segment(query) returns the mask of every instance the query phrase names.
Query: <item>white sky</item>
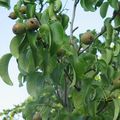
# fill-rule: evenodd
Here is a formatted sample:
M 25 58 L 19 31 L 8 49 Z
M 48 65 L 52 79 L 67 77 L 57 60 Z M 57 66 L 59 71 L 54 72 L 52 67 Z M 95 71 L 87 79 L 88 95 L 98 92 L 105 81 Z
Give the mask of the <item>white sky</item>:
M 4 109 L 14 107 L 12 106 L 20 103 L 24 101 L 28 96 L 25 86 L 20 88 L 19 87 L 17 76 L 19 72 L 18 71 L 16 63 L 14 58 L 12 58 L 9 66 L 9 70 L 10 76 L 14 84 L 12 87 L 7 85 L 0 79 L 0 111 L 2 111 Z M 88 12 L 87 13 L 82 10 L 84 9 L 80 9 L 80 3 L 77 8 L 76 17 L 74 27 L 75 27 L 79 26 L 79 29 L 73 34 L 79 35 L 79 33 L 83 33 L 84 32 L 88 29 L 97 29 L 97 31 L 101 31 L 100 30 L 103 24 L 102 21 L 103 21 L 99 15 L 99 10 L 96 10 L 98 11 L 94 13 Z M 12 32 L 12 27 L 15 22 L 15 21 L 8 18 L 9 12 L 13 10 L 11 9 L 8 11 L 7 9 L 0 7 L 0 57 L 5 54 L 9 52 L 9 45 L 11 40 L 14 35 Z M 71 9 L 67 12 L 70 16 L 72 16 L 71 13 L 72 8 L 73 0 L 68 0 L 67 7 L 67 8 Z M 16 2 L 18 0 L 11 0 L 11 8 L 13 8 L 13 6 Z M 67 31 L 69 34 L 69 29 Z M 67 0 L 64 0 L 63 4 L 64 2 Z M 110 11 L 109 13 L 111 14 Z

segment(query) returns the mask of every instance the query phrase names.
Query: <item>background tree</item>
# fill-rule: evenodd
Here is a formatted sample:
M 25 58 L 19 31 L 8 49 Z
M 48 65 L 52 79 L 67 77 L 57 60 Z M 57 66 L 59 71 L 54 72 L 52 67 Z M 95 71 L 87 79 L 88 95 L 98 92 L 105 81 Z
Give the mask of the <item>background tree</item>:
M 75 0 L 73 6 L 73 13 L 71 21 L 69 20 L 69 16 L 65 14 L 66 8 L 62 6 L 62 2 L 59 0 L 19 0 L 14 7 L 14 11 L 9 15 L 10 18 L 16 20 L 16 22 L 12 29 L 15 36 L 11 41 L 10 46 L 10 53 L 3 56 L 0 60 L 0 75 L 4 82 L 9 85 L 13 84 L 8 74 L 8 63 L 12 56 L 16 58 L 16 61 L 20 72 L 18 78 L 21 86 L 25 81 L 27 85 L 27 90 L 31 97 L 21 105 L 17 106 L 11 110 L 6 110 L 0 115 L 5 115 L 4 119 L 13 119 L 15 114 L 22 112 L 23 118 L 26 120 L 62 120 L 60 119 L 67 120 L 116 120 L 120 119 L 120 89 L 120 65 L 119 61 L 120 57 L 120 40 L 119 36 L 120 24 L 120 8 L 118 0 Z M 100 14 L 103 19 L 103 26 L 99 32 L 92 30 L 88 29 L 85 33 L 80 33 L 79 38 L 74 35 L 74 31 L 78 29 L 73 27 L 76 14 L 76 8 L 79 3 L 86 13 L 89 11 L 94 12 L 98 9 L 100 9 Z M 111 17 L 107 17 L 106 14 L 109 6 L 111 6 L 113 10 L 113 14 Z M 70 34 L 65 33 L 70 23 Z M 9 6 L 8 1 L 1 2 Z M 100 37 L 103 37 L 101 42 Z M 100 56 L 97 56 L 99 52 Z

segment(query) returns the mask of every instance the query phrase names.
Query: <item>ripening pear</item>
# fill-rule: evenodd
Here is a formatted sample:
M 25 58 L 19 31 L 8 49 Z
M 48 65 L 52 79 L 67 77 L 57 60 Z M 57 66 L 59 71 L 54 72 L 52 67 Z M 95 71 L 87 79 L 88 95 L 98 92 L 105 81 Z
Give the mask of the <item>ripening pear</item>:
M 11 12 L 8 17 L 14 20 L 18 17 L 17 16 L 15 12 Z
M 120 87 L 120 76 L 117 77 L 117 78 L 112 81 L 112 82 L 115 88 L 116 86 L 117 88 Z
M 26 28 L 24 23 L 16 23 L 13 27 L 12 29 L 14 34 L 22 34 L 26 32 Z
M 25 14 L 27 10 L 27 7 L 25 6 L 21 6 L 19 11 L 23 14 Z
M 94 35 L 90 32 L 86 32 L 82 34 L 81 37 L 81 42 L 85 44 L 86 45 L 87 45 L 91 44 L 94 40 Z
M 37 19 L 35 18 L 31 18 L 26 21 L 26 26 L 27 30 L 33 31 L 38 29 L 39 27 L 39 23 Z

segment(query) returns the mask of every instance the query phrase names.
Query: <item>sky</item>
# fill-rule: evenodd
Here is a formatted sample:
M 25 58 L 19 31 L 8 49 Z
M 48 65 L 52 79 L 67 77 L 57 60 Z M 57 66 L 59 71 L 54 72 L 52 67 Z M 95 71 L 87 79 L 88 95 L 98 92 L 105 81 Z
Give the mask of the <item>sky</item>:
M 19 72 L 18 73 L 17 65 L 15 61 L 15 58 L 12 58 L 9 65 L 9 72 L 11 79 L 12 80 L 14 85 L 12 86 L 13 87 L 9 86 L 2 81 L 0 77 L 0 111 L 2 111 L 4 109 L 11 108 L 15 105 L 20 103 L 24 101 L 28 96 L 26 89 L 26 87 L 25 86 L 20 88 L 19 89 L 19 85 L 17 77 Z M 0 29 L 0 57 L 5 54 L 8 53 L 9 53 L 10 49 L 9 51 L 9 46 L 10 42 L 14 35 L 12 32 L 12 27 L 15 22 L 16 21 L 9 19 L 11 18 L 8 18 L 9 13 L 13 10 L 13 5 L 18 1 L 16 0 L 12 0 L 11 3 L 11 8 L 12 9 L 8 10 L 5 8 L 0 7 L 0 24 L 1 22 Z
M 17 79 L 18 75 L 19 71 L 18 72 L 17 65 L 15 59 L 16 58 L 12 58 L 9 65 L 9 73 L 12 81 L 14 85 L 11 87 L 4 83 L 0 77 L 0 112 L 4 109 L 11 108 L 15 105 L 22 103 L 29 95 L 28 95 L 25 84 L 24 85 L 23 87 L 19 87 L 18 78 Z M 11 0 L 11 8 L 12 9 L 8 10 L 4 8 L 0 7 L 0 58 L 3 55 L 10 52 L 9 47 L 11 39 L 15 36 L 14 35 L 12 31 L 12 27 L 15 23 L 15 21 L 8 18 L 9 13 L 12 11 L 13 11 L 13 7 L 17 0 Z M 79 27 L 78 30 L 77 30 L 73 33 L 78 36 L 80 33 L 84 33 L 87 29 L 91 29 L 91 30 L 95 29 L 99 32 L 101 28 L 103 25 L 103 21 L 99 14 L 99 10 L 96 10 L 98 11 L 91 13 L 93 12 L 84 12 L 84 10 L 80 8 L 80 4 L 78 4 L 74 26 L 74 28 L 78 26 Z M 67 5 L 66 7 L 69 9 L 66 13 L 70 16 L 70 20 L 72 15 L 73 0 L 68 0 Z M 68 28 L 67 32 L 69 35 L 70 31 L 70 28 Z M 64 4 L 66 0 L 62 0 L 64 6 Z M 109 16 L 111 16 L 111 11 L 109 11 Z

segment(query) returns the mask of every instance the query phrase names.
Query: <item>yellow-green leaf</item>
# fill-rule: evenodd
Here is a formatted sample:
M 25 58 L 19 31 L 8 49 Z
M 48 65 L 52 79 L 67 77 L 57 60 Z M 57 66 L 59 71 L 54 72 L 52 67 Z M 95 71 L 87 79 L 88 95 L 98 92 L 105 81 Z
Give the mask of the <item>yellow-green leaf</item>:
M 13 84 L 9 76 L 8 71 L 8 64 L 10 60 L 10 58 L 13 56 L 10 54 L 6 54 L 3 56 L 2 57 L 0 60 L 0 75 L 2 79 L 5 83 L 9 85 L 13 85 Z
M 108 2 L 104 2 L 101 6 L 100 9 L 100 14 L 103 19 L 105 16 L 106 16 L 108 8 Z
M 114 117 L 113 120 L 117 120 L 118 117 L 120 112 L 120 99 L 115 99 L 113 100 L 115 109 L 114 113 Z
M 11 40 L 10 47 L 10 51 L 13 56 L 17 58 L 19 57 L 19 46 L 21 42 L 23 37 L 21 36 L 16 36 Z

